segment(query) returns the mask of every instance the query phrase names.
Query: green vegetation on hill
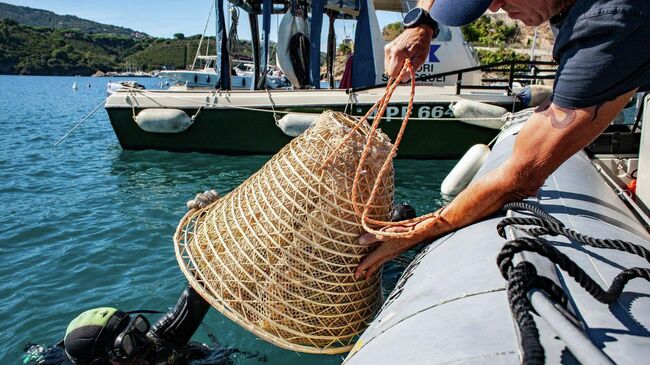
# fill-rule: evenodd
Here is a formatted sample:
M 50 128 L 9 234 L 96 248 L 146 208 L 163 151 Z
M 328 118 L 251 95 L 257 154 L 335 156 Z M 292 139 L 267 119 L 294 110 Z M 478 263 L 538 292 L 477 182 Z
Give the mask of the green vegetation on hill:
M 394 22 L 385 26 L 382 30 L 382 35 L 385 41 L 392 41 L 404 31 L 404 28 L 402 22 Z
M 508 25 L 501 20 L 497 20 L 485 15 L 475 21 L 462 27 L 461 29 L 463 33 L 465 40 L 476 46 L 497 47 L 503 47 L 514 42 L 517 31 L 517 25 Z
M 17 6 L 4 3 L 0 3 L 0 19 L 10 19 L 16 21 L 17 23 L 36 27 L 44 27 L 56 29 L 76 29 L 88 33 L 103 33 L 137 37 L 147 37 L 147 35 L 127 28 L 99 23 L 69 15 L 59 15 L 49 11 L 21 6 Z
M 172 39 L 152 38 L 129 29 L 101 24 L 70 16 L 62 16 L 46 11 L 0 3 L 0 37 L 0 74 L 74 75 L 91 75 L 98 71 L 106 72 L 110 71 L 172 69 L 189 67 L 193 59 L 200 40 L 200 35 L 188 36 L 178 32 Z M 499 47 L 497 51 L 481 50 L 478 54 L 482 64 L 512 59 L 527 59 L 527 56 L 518 55 L 502 47 L 512 43 L 517 31 L 517 25 L 509 26 L 500 21 L 484 16 L 475 22 L 462 28 L 467 41 L 475 45 Z M 403 31 L 401 23 L 397 22 L 385 26 L 382 33 L 387 40 L 392 40 Z M 250 59 L 252 54 L 251 41 L 240 41 L 239 54 L 232 58 Z M 351 44 L 339 44 L 337 56 L 343 62 L 350 51 Z M 214 55 L 215 37 L 208 37 L 203 40 L 202 54 L 209 41 L 209 53 Z M 271 44 L 271 59 L 274 63 L 275 44 Z M 320 58 L 323 65 L 324 53 Z
M 180 68 L 189 67 L 194 59 L 200 40 L 200 35 L 188 37 L 184 36 L 180 37 L 180 33 L 173 39 L 156 39 L 149 43 L 147 47 L 126 57 L 125 61 L 131 66 L 146 71 L 167 68 Z M 245 40 L 240 40 L 238 49 L 239 53 L 235 55 L 230 54 L 233 59 L 243 58 L 244 59 L 251 59 L 252 55 L 252 45 L 251 41 Z M 209 41 L 208 53 L 213 55 L 215 51 L 215 37 L 205 37 L 202 43 L 201 50 L 202 55 L 206 53 L 206 47 Z M 275 44 L 271 41 L 271 55 L 275 54 Z
M 133 69 L 148 71 L 165 68 L 183 68 L 190 65 L 194 58 L 200 35 L 173 39 L 153 38 L 137 38 L 114 34 L 88 33 L 73 29 L 55 29 L 44 27 L 35 27 L 18 24 L 15 20 L 0 20 L 0 74 L 64 75 L 91 75 L 98 71 L 106 72 Z M 240 57 L 250 57 L 252 48 L 250 41 L 240 41 Z M 210 40 L 210 53 L 214 54 L 214 36 Z M 207 40 L 205 38 L 202 49 L 204 53 Z
M 500 20 L 496 20 L 487 16 L 482 16 L 477 20 L 461 28 L 465 40 L 474 46 L 479 46 L 494 47 L 498 49 L 494 51 L 484 50 L 479 50 L 477 54 L 481 64 L 487 64 L 510 60 L 528 60 L 529 56 L 515 53 L 504 48 L 508 45 L 513 44 L 517 33 L 517 25 L 508 25 Z M 388 41 L 392 41 L 404 31 L 403 26 L 401 22 L 396 22 L 386 25 L 382 30 L 383 38 Z
M 12 20 L 1 20 L 0 25 L 0 73 L 60 75 L 91 74 L 98 70 L 109 71 L 119 67 L 121 57 L 134 52 L 138 49 L 139 42 L 130 37 L 108 34 L 90 34 L 75 30 L 54 29 L 42 27 L 32 27 L 18 24 Z
M 529 55 L 517 53 L 511 50 L 506 49 L 502 48 L 499 48 L 494 51 L 486 50 L 477 50 L 477 55 L 482 65 L 492 64 L 504 61 L 527 61 L 530 59 Z M 523 65 L 518 65 L 514 67 L 519 70 L 525 70 L 527 67 Z

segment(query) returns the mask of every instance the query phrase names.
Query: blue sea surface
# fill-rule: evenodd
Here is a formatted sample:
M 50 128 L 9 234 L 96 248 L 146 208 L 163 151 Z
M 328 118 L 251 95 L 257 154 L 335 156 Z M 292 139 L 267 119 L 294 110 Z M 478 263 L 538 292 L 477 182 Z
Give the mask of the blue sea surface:
M 2 303 L 0 314 L 0 364 L 21 364 L 24 347 L 29 342 L 48 345 L 61 341 L 68 323 L 82 311 L 99 306 L 112 306 L 127 310 L 145 309 L 165 311 L 174 304 L 187 283 L 175 259 L 172 240 L 177 224 L 186 211 L 185 203 L 198 192 L 214 188 L 222 194 L 232 190 L 262 166 L 271 156 L 227 156 L 193 153 L 174 153 L 158 151 L 125 151 L 121 149 L 103 107 L 56 148 L 52 145 L 105 98 L 106 78 L 72 77 L 0 76 L 0 250 L 0 296 Z M 193 340 L 209 342 L 208 333 L 213 333 L 222 345 L 260 354 L 253 357 L 233 355 L 235 364 L 339 364 L 344 356 L 307 355 L 281 349 L 261 340 L 227 319 L 215 310 L 211 310 Z M 456 161 L 428 161 L 398 160 L 396 164 L 396 201 L 411 203 L 419 213 L 431 212 L 443 204 L 438 187 Z M 406 265 L 402 262 L 387 264 L 384 277 L 387 292 L 393 286 Z M 148 88 L 157 86 L 161 79 L 138 79 Z M 76 82 L 79 89 L 73 92 L 72 85 Z

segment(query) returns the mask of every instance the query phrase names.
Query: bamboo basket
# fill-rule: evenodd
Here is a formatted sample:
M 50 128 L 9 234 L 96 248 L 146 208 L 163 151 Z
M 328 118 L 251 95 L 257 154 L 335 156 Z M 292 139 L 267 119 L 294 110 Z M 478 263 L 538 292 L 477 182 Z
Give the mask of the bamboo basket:
M 370 126 L 357 120 L 345 114 L 325 111 L 307 131 L 288 144 L 258 171 L 236 189 L 204 209 L 189 211 L 181 221 L 174 236 L 176 256 L 181 269 L 191 284 L 214 308 L 259 337 L 283 348 L 309 353 L 332 354 L 349 351 L 359 335 L 366 327 L 382 303 L 381 271 L 369 280 L 356 281 L 353 276 L 355 268 L 370 251 L 369 247 L 357 244 L 357 239 L 364 232 L 358 207 L 362 206 L 369 219 L 387 221 L 392 210 L 394 182 L 392 162 L 387 173 L 379 177 L 379 171 L 388 159 L 392 146 L 388 137 L 380 131 L 371 134 Z M 352 200 L 352 187 L 364 147 L 368 152 L 356 177 L 356 206 Z M 367 202 L 377 178 L 380 178 L 371 204 L 359 204 Z M 373 136 L 366 146 L 369 134 Z

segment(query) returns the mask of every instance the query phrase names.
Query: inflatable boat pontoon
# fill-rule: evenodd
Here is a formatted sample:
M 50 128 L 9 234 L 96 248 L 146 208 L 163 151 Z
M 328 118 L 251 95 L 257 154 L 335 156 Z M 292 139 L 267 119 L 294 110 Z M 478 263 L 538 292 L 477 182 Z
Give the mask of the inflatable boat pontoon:
M 525 232 L 531 226 L 511 225 L 504 227 L 504 239 L 496 230 L 505 217 L 531 217 L 530 211 L 511 210 L 454 232 L 431 243 L 418 255 L 406 270 L 381 310 L 343 363 L 350 365 L 411 364 L 514 364 L 539 361 L 549 364 L 640 364 L 650 362 L 650 281 L 633 277 L 610 305 L 597 300 L 558 264 L 537 253 L 527 251 L 513 255 L 512 265 L 525 261 L 533 266 L 541 282 L 524 291 L 543 351 L 541 359 L 524 358 L 522 345 L 531 339 L 514 315 L 509 302 L 508 285 L 497 264 L 497 258 L 507 241 L 538 238 Z M 558 219 L 565 228 L 596 238 L 625 241 L 638 246 L 637 254 L 644 255 L 650 247 L 650 237 L 642 210 L 631 209 L 610 185 L 602 174 L 598 157 L 580 151 L 548 178 L 536 197 L 526 200 L 551 215 L 548 220 Z M 565 237 L 541 234 L 550 246 L 567 257 L 570 262 L 581 269 L 594 283 L 583 285 L 596 293 L 595 284 L 606 290 L 623 270 L 637 267 L 642 274 L 650 268 L 648 257 L 609 248 L 596 248 Z M 638 171 L 637 197 L 650 204 L 650 128 L 642 137 Z M 501 135 L 477 176 L 495 168 L 509 156 L 520 124 L 512 126 Z M 618 241 L 597 241 L 615 246 L 619 245 Z M 623 156 L 607 155 L 604 159 L 617 159 Z M 650 113 L 646 113 L 645 124 L 650 125 Z M 560 289 L 558 294 L 549 293 L 553 287 Z

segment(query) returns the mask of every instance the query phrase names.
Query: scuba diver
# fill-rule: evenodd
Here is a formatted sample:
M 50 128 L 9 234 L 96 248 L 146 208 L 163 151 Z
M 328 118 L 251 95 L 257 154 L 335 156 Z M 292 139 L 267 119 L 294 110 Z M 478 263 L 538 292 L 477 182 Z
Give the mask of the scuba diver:
M 209 334 L 214 346 L 189 341 L 202 322 L 210 306 L 189 284 L 182 293 L 175 306 L 151 325 L 143 313 L 162 313 L 155 311 L 133 311 L 127 312 L 111 307 L 101 307 L 85 311 L 72 320 L 66 330 L 63 341 L 48 347 L 32 344 L 27 344 L 23 364 L 68 365 L 90 365 L 141 364 L 145 365 L 184 364 L 202 365 L 206 364 L 231 364 L 230 354 L 242 353 L 249 357 L 257 357 L 262 361 L 266 360 L 263 356 L 242 352 L 236 349 L 221 347 L 213 336 Z M 189 210 L 202 208 L 219 198 L 218 192 L 212 190 L 199 194 L 187 203 Z
M 212 338 L 216 348 L 203 344 L 189 341 L 200 325 L 210 306 L 197 292 L 188 285 L 183 292 L 175 306 L 151 325 L 143 313 L 160 313 L 153 311 L 138 311 L 126 312 L 112 307 L 102 307 L 85 311 L 72 320 L 68 326 L 63 340 L 57 344 L 46 348 L 36 345 L 28 345 L 24 363 L 29 364 L 63 365 L 67 364 L 82 365 L 92 365 L 139 364 L 146 365 L 181 364 L 231 364 L 229 356 L 240 351 L 232 348 L 223 348 Z
M 209 334 L 215 348 L 196 342 L 189 341 L 200 325 L 211 306 L 189 284 L 182 293 L 175 306 L 162 316 L 152 326 L 143 314 L 148 313 L 162 313 L 155 311 L 133 311 L 127 312 L 111 307 L 101 307 L 85 311 L 72 320 L 66 330 L 63 340 L 56 344 L 45 348 L 39 345 L 27 344 L 23 364 L 56 365 L 166 365 L 170 364 L 185 365 L 232 364 L 230 355 L 239 353 L 249 358 L 256 357 L 262 362 L 267 361 L 265 356 L 232 348 L 224 348 Z M 219 198 L 218 193 L 212 190 L 199 194 L 193 199 L 187 202 L 188 209 L 202 209 Z M 417 212 L 408 204 L 398 204 L 393 207 L 391 221 L 399 221 L 415 217 Z

